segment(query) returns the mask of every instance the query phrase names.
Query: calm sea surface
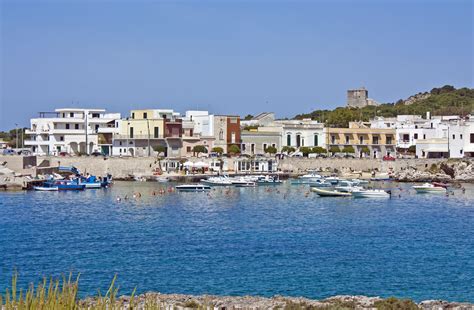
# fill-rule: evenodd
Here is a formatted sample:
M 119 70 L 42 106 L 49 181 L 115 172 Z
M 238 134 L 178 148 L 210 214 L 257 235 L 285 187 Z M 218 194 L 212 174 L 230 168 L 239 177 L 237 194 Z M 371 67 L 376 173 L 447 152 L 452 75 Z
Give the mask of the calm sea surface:
M 435 298 L 474 302 L 474 186 L 466 184 L 466 194 L 456 189 L 454 195 L 415 194 L 407 184 L 386 183 L 385 187 L 401 187 L 390 200 L 339 198 L 318 198 L 316 194 L 308 192 L 308 186 L 286 184 L 276 187 L 242 188 L 214 188 L 209 196 L 204 193 L 174 193 L 152 197 L 151 192 L 163 186 L 157 183 L 117 182 L 112 188 L 105 190 L 88 190 L 84 192 L 0 192 L 0 290 L 5 291 L 14 270 L 18 271 L 23 287 L 29 282 L 37 282 L 44 276 L 57 276 L 71 272 L 81 274 L 80 283 L 81 295 L 96 294 L 99 287 L 103 293 L 113 277 L 117 273 L 121 294 L 130 294 L 135 286 L 138 292 L 153 290 L 168 293 L 242 295 L 246 294 L 271 296 L 275 294 L 321 298 L 338 294 L 355 294 L 408 297 L 418 300 Z M 141 192 L 142 198 L 116 202 L 116 196 L 132 196 L 132 192 Z

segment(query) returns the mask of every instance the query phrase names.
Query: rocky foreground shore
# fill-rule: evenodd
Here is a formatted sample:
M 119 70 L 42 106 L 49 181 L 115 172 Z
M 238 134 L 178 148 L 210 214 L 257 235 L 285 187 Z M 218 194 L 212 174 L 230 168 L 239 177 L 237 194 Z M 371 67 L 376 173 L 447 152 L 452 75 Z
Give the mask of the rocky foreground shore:
M 254 310 L 261 309 L 290 309 L 294 310 L 301 309 L 329 310 L 360 309 L 401 309 L 442 310 L 446 309 L 455 310 L 470 310 L 474 309 L 474 304 L 436 300 L 429 300 L 416 303 L 407 299 L 388 298 L 384 299 L 378 297 L 352 296 L 341 295 L 321 300 L 316 300 L 299 297 L 287 297 L 277 296 L 269 298 L 262 297 L 246 296 L 239 297 L 204 295 L 198 296 L 174 294 L 147 293 L 133 298 L 129 296 L 121 296 L 115 302 L 118 308 L 125 309 L 164 309 L 169 310 L 200 309 L 250 309 Z M 101 301 L 96 298 L 88 298 L 80 302 L 80 308 L 96 308 Z

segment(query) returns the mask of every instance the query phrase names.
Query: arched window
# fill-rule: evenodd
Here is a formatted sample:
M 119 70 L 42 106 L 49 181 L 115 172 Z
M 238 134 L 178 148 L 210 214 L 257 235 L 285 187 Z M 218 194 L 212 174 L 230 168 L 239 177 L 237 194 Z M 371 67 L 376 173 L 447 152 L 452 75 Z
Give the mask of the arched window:
M 219 134 L 219 138 L 220 140 L 224 140 L 224 134 L 222 129 L 220 129 Z
M 318 134 L 315 134 L 314 137 L 314 146 L 318 146 Z
M 302 135 L 298 134 L 296 136 L 296 147 L 300 147 L 301 145 L 301 136 Z
M 287 146 L 291 146 L 291 134 L 287 134 Z

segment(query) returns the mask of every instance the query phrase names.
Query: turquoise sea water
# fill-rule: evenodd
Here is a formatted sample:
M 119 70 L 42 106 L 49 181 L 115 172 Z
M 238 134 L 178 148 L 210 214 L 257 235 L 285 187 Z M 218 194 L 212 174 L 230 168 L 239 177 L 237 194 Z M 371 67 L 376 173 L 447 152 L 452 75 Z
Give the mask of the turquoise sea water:
M 116 273 L 121 294 L 130 294 L 135 286 L 138 292 L 155 291 L 166 293 L 241 295 L 245 294 L 271 296 L 276 294 L 320 298 L 340 294 L 354 294 L 407 297 L 417 300 L 442 299 L 474 302 L 474 186 L 466 184 L 466 194 L 457 189 L 453 196 L 416 194 L 409 189 L 410 184 L 386 183 L 385 187 L 401 187 L 391 200 L 339 198 L 319 198 L 316 194 L 308 192 L 308 187 L 286 184 L 276 187 L 213 189 L 209 197 L 206 193 L 172 193 L 161 196 L 151 196 L 161 185 L 156 183 L 118 182 L 108 190 L 88 190 L 84 192 L 0 192 L 0 290 L 4 291 L 14 270 L 18 271 L 23 287 L 29 282 L 38 282 L 42 277 L 72 272 L 81 274 L 80 285 L 81 295 L 96 294 L 99 287 L 104 292 Z M 132 192 L 141 192 L 142 198 L 116 202 L 116 196 L 132 196 Z

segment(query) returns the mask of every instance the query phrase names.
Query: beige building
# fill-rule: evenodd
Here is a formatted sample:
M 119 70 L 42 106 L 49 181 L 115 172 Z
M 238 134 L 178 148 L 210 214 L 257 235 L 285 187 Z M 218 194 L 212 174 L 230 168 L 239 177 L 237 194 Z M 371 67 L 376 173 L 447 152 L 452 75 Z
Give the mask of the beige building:
M 381 158 L 386 155 L 395 156 L 396 140 L 395 142 L 396 131 L 395 129 L 383 128 L 371 128 L 370 123 L 354 122 L 349 122 L 349 128 L 325 128 L 326 136 L 327 139 L 326 144 L 329 151 L 333 147 L 338 147 L 342 153 L 343 147 L 352 146 L 354 149 L 356 157 L 362 157 Z M 363 151 L 369 150 L 368 154 Z

